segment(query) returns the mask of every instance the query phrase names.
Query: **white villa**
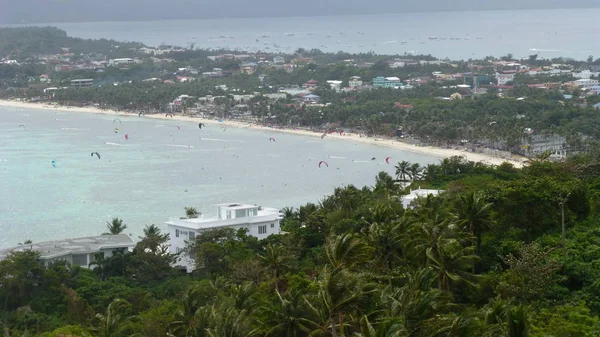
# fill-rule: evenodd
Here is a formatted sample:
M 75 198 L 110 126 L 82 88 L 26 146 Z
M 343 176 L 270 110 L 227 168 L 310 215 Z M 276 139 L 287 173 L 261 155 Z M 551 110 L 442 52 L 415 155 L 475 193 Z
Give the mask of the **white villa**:
M 443 192 L 443 190 L 423 189 L 420 188 L 416 190 L 411 190 L 411 192 L 407 195 L 405 195 L 400 198 L 404 209 L 413 209 L 414 207 L 413 201 L 421 197 L 425 198 L 430 195 L 436 196 Z
M 126 234 L 121 234 L 117 235 L 105 235 L 89 237 L 76 238 L 36 243 L 20 245 L 16 247 L 0 250 L 0 260 L 6 259 L 11 253 L 32 250 L 40 252 L 40 261 L 46 266 L 53 262 L 64 260 L 73 266 L 77 265 L 83 268 L 89 268 L 89 264 L 94 261 L 98 252 L 104 258 L 112 257 L 115 250 L 124 253 L 132 251 L 136 244 L 132 238 Z
M 129 65 L 137 63 L 138 62 L 134 59 L 130 58 L 116 58 L 118 59 L 113 59 L 109 60 L 109 65 L 112 66 Z
M 205 218 L 203 214 L 197 218 L 182 218 L 172 219 L 166 222 L 170 236 L 169 249 L 169 253 L 180 253 L 186 246 L 186 241 L 192 240 L 198 235 L 202 235 L 202 231 L 207 230 L 223 228 L 230 228 L 237 229 L 244 228 L 248 229 L 248 235 L 263 239 L 272 234 L 280 234 L 280 221 L 282 217 L 278 209 L 270 208 L 263 208 L 255 205 L 235 203 L 216 204 L 217 210 L 217 217 Z M 185 269 L 190 273 L 195 269 L 195 265 L 193 257 L 186 255 L 182 255 L 180 260 L 176 265 Z
M 361 77 L 357 76 L 351 76 L 349 80 L 349 87 L 353 88 L 362 86 L 363 84 Z

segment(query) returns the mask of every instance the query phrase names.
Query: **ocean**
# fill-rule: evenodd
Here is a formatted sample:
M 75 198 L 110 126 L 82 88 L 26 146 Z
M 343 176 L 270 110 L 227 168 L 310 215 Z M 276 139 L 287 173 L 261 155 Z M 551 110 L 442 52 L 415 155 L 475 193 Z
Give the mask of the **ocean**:
M 129 41 L 140 41 L 154 47 L 162 44 L 208 48 L 225 48 L 249 51 L 285 52 L 289 53 L 299 48 L 317 48 L 327 52 L 347 51 L 356 53 L 372 51 L 379 54 L 430 54 L 436 57 L 456 60 L 494 56 L 498 57 L 511 53 L 516 57 L 525 58 L 534 53 L 546 58 L 563 56 L 578 59 L 586 59 L 590 54 L 600 58 L 600 45 L 596 43 L 600 24 L 600 8 L 585 9 L 521 10 L 392 14 L 377 15 L 264 18 L 222 19 L 122 22 L 63 23 L 49 24 L 66 30 L 69 35 L 85 38 L 106 38 Z
M 102 234 L 111 217 L 121 217 L 128 226 L 126 232 L 138 236 L 145 224 L 161 225 L 171 217 L 184 215 L 184 207 L 193 206 L 206 214 L 214 213 L 211 205 L 226 202 L 243 202 L 279 208 L 319 201 L 336 187 L 351 184 L 359 187 L 374 185 L 376 174 L 382 170 L 394 175 L 394 164 L 402 160 L 424 164 L 439 162 L 439 158 L 372 145 L 354 142 L 319 138 L 212 125 L 199 130 L 197 123 L 134 117 L 119 117 L 116 121 L 114 115 L 101 115 L 0 107 L 0 248 L 6 248 L 28 239 L 37 242 L 63 238 Z M 320 160 L 328 161 L 329 167 L 318 168 Z M 392 156 L 391 165 L 384 163 L 387 156 Z M 99 158 L 93 152 L 99 152 Z

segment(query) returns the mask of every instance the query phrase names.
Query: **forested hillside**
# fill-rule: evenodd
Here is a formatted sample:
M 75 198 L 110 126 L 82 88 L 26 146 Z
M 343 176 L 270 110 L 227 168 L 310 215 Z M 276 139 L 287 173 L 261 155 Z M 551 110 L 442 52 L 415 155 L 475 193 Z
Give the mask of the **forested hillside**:
M 155 226 L 148 226 L 134 253 L 98 260 L 93 271 L 57 263 L 46 269 L 36 261 L 36 252 L 18 253 L 0 263 L 0 318 L 7 336 L 271 336 L 495 336 L 596 336 L 600 335 L 599 266 L 600 249 L 600 163 L 594 158 L 575 157 L 565 162 L 553 163 L 539 157 L 520 170 L 507 164 L 493 168 L 454 157 L 424 168 L 404 161 L 397 164 L 397 178 L 379 172 L 372 187 L 341 186 L 318 203 L 284 210 L 283 233 L 260 241 L 241 231 L 225 230 L 208 231 L 198 236 L 185 254 L 194 254 L 200 268 L 191 276 L 168 267 L 174 256 L 167 254 L 161 246 L 169 238 Z M 418 200 L 414 209 L 403 209 L 397 198 L 417 186 L 444 189 L 443 195 Z M 566 242 L 561 240 L 561 207 L 565 215 Z M 400 182 L 413 180 L 412 186 L 403 191 Z

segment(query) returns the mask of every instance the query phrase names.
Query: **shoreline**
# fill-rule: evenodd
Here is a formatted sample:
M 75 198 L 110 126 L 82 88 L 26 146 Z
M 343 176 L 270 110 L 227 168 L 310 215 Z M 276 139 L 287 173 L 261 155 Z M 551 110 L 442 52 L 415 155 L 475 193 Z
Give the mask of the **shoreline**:
M 349 141 L 380 146 L 402 151 L 406 151 L 440 158 L 441 159 L 453 156 L 461 156 L 470 161 L 477 162 L 481 162 L 488 165 L 499 165 L 505 162 L 509 162 L 516 167 L 522 167 L 523 163 L 526 158 L 514 155 L 509 158 L 503 158 L 488 154 L 471 152 L 460 150 L 450 149 L 428 146 L 416 146 L 393 139 L 372 137 L 361 137 L 357 134 L 349 133 L 342 135 L 331 133 L 326 135 L 324 140 Z M 144 118 L 148 118 L 166 120 L 175 120 L 185 122 L 203 123 L 209 125 L 221 125 L 227 127 L 242 128 L 255 130 L 281 133 L 313 137 L 321 137 L 322 133 L 307 130 L 289 129 L 281 129 L 229 120 L 218 122 L 217 120 L 198 117 L 175 115 L 172 117 L 168 117 L 162 114 L 144 115 Z M 5 100 L 0 100 L 0 107 L 8 107 L 26 109 L 98 114 L 121 116 L 137 116 L 137 113 L 121 112 L 114 110 L 105 110 L 93 107 L 78 107 L 46 104 Z

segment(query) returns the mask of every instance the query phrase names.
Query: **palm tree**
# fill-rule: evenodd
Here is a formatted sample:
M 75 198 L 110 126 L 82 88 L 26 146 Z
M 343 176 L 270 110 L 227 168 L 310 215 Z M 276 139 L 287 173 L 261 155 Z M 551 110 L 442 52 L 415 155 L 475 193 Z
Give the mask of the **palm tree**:
M 436 281 L 436 273 L 430 268 L 424 268 L 408 274 L 408 277 L 405 283 L 401 288 L 389 287 L 385 288 L 383 297 L 388 299 L 386 314 L 387 317 L 400 317 L 408 336 L 418 336 L 423 328 L 430 325 L 429 320 L 433 318 L 437 313 L 443 310 L 448 304 L 449 297 L 444 295 L 444 293 L 438 289 L 432 288 Z
M 393 318 L 382 321 L 375 325 L 375 327 L 370 323 L 366 315 L 363 315 L 360 321 L 360 332 L 354 334 L 355 337 L 402 337 L 409 336 L 398 318 Z
M 374 253 L 374 259 L 375 265 L 380 267 L 387 271 L 392 270 L 395 264 L 403 259 L 403 253 L 404 233 L 399 231 L 400 226 L 390 222 L 384 222 L 380 223 L 374 222 L 369 227 L 366 237 L 367 240 Z
M 357 306 L 365 295 L 370 292 L 372 287 L 364 282 L 358 275 L 341 268 L 336 268 L 332 269 L 327 265 L 323 270 L 318 281 L 319 289 L 315 297 L 305 298 L 305 301 L 311 310 L 313 314 L 321 320 L 318 327 L 309 335 L 320 336 L 328 330 L 332 337 L 344 336 L 345 325 L 345 313 L 349 315 L 358 310 Z
M 109 337 L 118 336 L 125 324 L 132 319 L 132 316 L 128 316 L 131 306 L 127 301 L 120 299 L 114 299 L 109 305 L 105 313 L 103 314 L 97 313 L 96 318 L 99 322 L 99 326 L 97 329 L 100 337 Z
M 357 264 L 364 262 L 369 258 L 369 248 L 359 236 L 350 233 L 346 233 L 329 239 L 326 244 L 325 249 L 326 255 L 331 266 L 336 269 L 343 268 L 350 268 Z
M 280 276 L 290 267 L 288 263 L 290 256 L 286 254 L 284 246 L 280 244 L 276 245 L 269 244 L 265 247 L 265 251 L 264 255 L 259 255 L 266 268 L 270 271 L 275 282 L 275 287 L 276 291 L 279 291 Z
M 111 222 L 107 222 L 107 227 L 108 231 L 107 233 L 103 233 L 103 235 L 117 235 L 122 233 L 127 227 L 127 225 L 123 224 L 123 220 L 116 217 L 114 218 L 113 218 Z
M 187 218 L 198 218 L 201 214 L 201 213 L 197 211 L 195 207 L 185 207 L 185 210 Z
M 258 316 L 268 318 L 260 322 L 262 326 L 253 332 L 256 334 L 264 335 L 266 337 L 295 337 L 305 335 L 317 329 L 319 324 L 312 320 L 306 317 L 307 313 L 306 306 L 303 300 L 301 291 L 291 290 L 284 297 L 278 292 L 276 292 L 278 301 L 272 306 L 263 306 L 258 309 L 263 314 Z
M 470 192 L 459 196 L 458 200 L 457 215 L 459 224 L 463 225 L 468 232 L 476 237 L 476 252 L 479 253 L 481 245 L 481 238 L 484 231 L 489 228 L 492 223 L 490 216 L 492 205 L 491 203 L 486 203 L 480 193 Z
M 395 182 L 391 176 L 385 172 L 381 172 L 380 171 L 376 177 L 376 180 L 375 191 L 382 191 L 387 198 L 389 198 L 392 192 L 396 191 L 397 190 L 397 186 Z
M 413 163 L 408 169 L 409 175 L 412 181 L 416 181 L 420 179 L 421 177 L 422 168 L 421 167 L 419 163 Z
M 89 268 L 94 267 L 93 269 L 94 273 L 98 274 L 100 276 L 101 280 L 105 280 L 108 275 L 110 271 L 110 261 L 109 259 L 105 259 L 103 255 L 97 252 L 94 256 L 94 261 L 90 262 L 88 266 Z
M 418 207 L 415 215 L 417 219 L 413 228 L 413 240 L 415 252 L 414 256 L 418 258 L 422 258 L 421 262 L 425 262 L 429 259 L 426 253 L 430 249 L 432 256 L 437 256 L 439 248 L 458 234 L 455 231 L 454 218 L 451 213 L 447 210 L 445 202 L 440 199 L 429 196 L 422 201 L 422 205 Z
M 442 319 L 441 321 L 444 325 L 432 334 L 431 337 L 462 337 L 481 336 L 481 329 L 482 331 L 481 323 L 476 316 L 475 316 L 470 312 L 465 312 L 455 317 L 449 317 L 449 319 Z
M 295 209 L 292 207 L 284 207 L 281 211 L 281 212 L 283 215 L 284 220 L 293 220 L 296 216 L 297 215 Z
M 457 283 L 462 282 L 475 286 L 473 282 L 477 276 L 467 271 L 471 268 L 473 264 L 478 258 L 473 252 L 472 247 L 463 248 L 456 240 L 439 246 L 435 254 L 432 248 L 428 248 L 426 252 L 430 266 L 438 273 L 438 283 L 440 290 L 449 291 L 451 281 Z
M 231 337 L 247 337 L 251 331 L 248 322 L 245 310 L 240 311 L 228 305 L 228 302 L 221 302 L 217 305 L 212 305 L 210 313 L 210 318 L 209 327 L 205 330 L 208 337 L 220 337 L 224 336 Z
M 526 308 L 522 305 L 520 305 L 507 312 L 508 328 L 508 337 L 528 337 L 529 326 L 527 317 Z
M 409 171 L 409 169 L 411 165 L 408 161 L 403 161 L 401 162 L 400 162 L 395 166 L 397 179 L 401 181 L 406 182 L 407 181 L 406 176 L 410 176 Z
M 166 244 L 169 240 L 170 234 L 168 233 L 162 234 L 160 228 L 153 224 L 149 226 L 147 224 L 143 230 L 144 236 L 139 238 L 142 240 L 137 244 L 145 250 L 147 249 L 154 254 L 164 255 L 168 250 Z
M 190 287 L 184 294 L 182 300 L 182 307 L 175 313 L 173 322 L 169 326 L 170 330 L 176 335 L 186 337 L 190 336 L 199 337 L 203 337 L 207 336 L 205 330 L 208 326 L 208 322 L 210 314 L 210 307 L 203 305 L 205 301 L 203 299 L 201 295 L 201 289 L 196 287 Z

